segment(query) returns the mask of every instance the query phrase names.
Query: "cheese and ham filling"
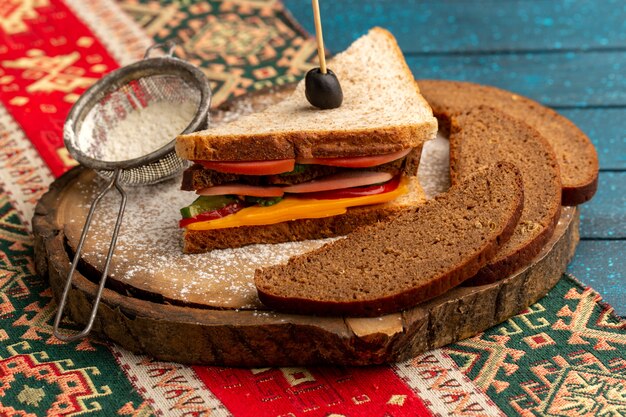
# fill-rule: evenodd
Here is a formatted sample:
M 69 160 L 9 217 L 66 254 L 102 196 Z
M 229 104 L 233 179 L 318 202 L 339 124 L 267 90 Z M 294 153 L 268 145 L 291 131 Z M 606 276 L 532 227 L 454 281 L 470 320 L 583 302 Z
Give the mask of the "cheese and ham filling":
M 408 192 L 408 181 L 407 177 L 402 177 L 394 190 L 379 194 L 351 198 L 329 199 L 304 199 L 296 197 L 288 197 L 269 207 L 256 206 L 244 208 L 227 216 L 213 220 L 193 222 L 185 227 L 189 230 L 209 230 L 245 226 L 269 225 L 294 220 L 312 218 L 321 218 L 345 214 L 350 207 L 364 206 L 389 202 Z
M 257 185 L 235 182 L 211 186 L 195 191 L 200 197 L 191 205 L 180 210 L 183 217 L 179 226 L 192 230 L 208 230 L 244 226 L 267 225 L 300 219 L 329 217 L 344 214 L 348 208 L 390 202 L 408 191 L 407 180 L 400 174 L 395 175 L 389 172 L 364 170 L 359 168 L 371 168 L 404 158 L 412 149 L 406 149 L 392 154 L 347 158 L 314 158 L 296 161 L 300 164 L 311 164 L 345 168 L 352 168 L 300 183 L 275 186 L 269 185 Z M 274 175 L 294 171 L 296 160 L 237 162 L 196 161 L 207 169 L 228 174 L 252 176 Z

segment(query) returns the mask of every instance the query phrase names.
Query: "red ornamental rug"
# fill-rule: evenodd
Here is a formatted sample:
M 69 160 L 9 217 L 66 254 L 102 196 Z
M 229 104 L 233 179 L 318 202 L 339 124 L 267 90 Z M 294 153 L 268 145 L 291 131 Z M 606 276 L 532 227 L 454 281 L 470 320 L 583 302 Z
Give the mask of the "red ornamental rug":
M 237 369 L 187 366 L 161 362 L 133 354 L 117 346 L 92 339 L 66 344 L 52 337 L 52 322 L 56 307 L 47 283 L 34 274 L 32 240 L 28 224 L 35 203 L 53 179 L 75 164 L 62 147 L 61 128 L 67 112 L 77 97 L 103 74 L 140 58 L 149 44 L 175 38 L 181 45 L 178 54 L 202 68 L 212 81 L 216 103 L 253 89 L 296 80 L 311 64 L 316 48 L 276 0 L 184 1 L 165 3 L 154 0 L 92 0 L 0 0 L 0 417 L 8 416 L 313 416 L 503 416 L 626 416 L 626 323 L 620 321 L 594 291 L 581 285 L 573 277 L 564 276 L 552 292 L 521 314 L 477 336 L 392 366 L 361 368 L 320 367 L 265 369 Z

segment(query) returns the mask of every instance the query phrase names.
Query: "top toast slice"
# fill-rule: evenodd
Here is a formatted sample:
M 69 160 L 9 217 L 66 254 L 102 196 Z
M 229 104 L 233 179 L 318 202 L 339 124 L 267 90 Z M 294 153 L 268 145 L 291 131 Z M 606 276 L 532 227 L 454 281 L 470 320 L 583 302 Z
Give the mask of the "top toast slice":
M 436 135 L 437 123 L 428 104 L 422 96 L 410 70 L 407 65 L 393 35 L 381 28 L 374 28 L 329 62 L 328 67 L 336 73 L 342 87 L 344 98 L 342 106 L 336 109 L 320 110 L 310 105 L 306 99 L 304 81 L 300 82 L 293 94 L 283 101 L 260 112 L 243 117 L 230 123 L 194 133 L 178 136 L 176 143 L 176 151 L 180 157 L 191 160 L 242 161 L 321 157 L 345 157 L 391 153 L 403 149 L 419 146 Z

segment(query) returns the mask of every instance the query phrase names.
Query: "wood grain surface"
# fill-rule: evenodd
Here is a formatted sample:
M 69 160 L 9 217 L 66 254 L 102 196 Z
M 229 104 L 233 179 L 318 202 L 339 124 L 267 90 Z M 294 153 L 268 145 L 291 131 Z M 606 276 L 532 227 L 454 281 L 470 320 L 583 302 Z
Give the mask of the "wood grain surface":
M 613 51 L 573 52 L 550 51 L 545 53 L 497 53 L 486 55 L 465 54 L 422 56 L 407 56 L 407 62 L 416 77 L 469 81 L 497 86 L 532 98 L 548 106 L 572 105 L 577 106 L 611 106 L 626 103 L 626 77 L 611 75 L 626 71 L 626 53 Z
M 369 319 L 291 315 L 259 310 L 221 310 L 172 305 L 143 299 L 139 293 L 132 297 L 109 288 L 105 289 L 93 330 L 134 352 L 145 353 L 161 360 L 170 360 L 185 363 L 254 367 L 314 364 L 366 365 L 405 360 L 425 351 L 468 337 L 505 320 L 538 300 L 556 284 L 574 253 L 578 239 L 578 211 L 574 208 L 565 208 L 553 238 L 528 267 L 496 283 L 477 287 L 457 287 L 442 296 L 402 313 Z M 70 257 L 63 225 L 58 223 L 58 206 L 64 194 L 86 170 L 82 168 L 76 168 L 55 181 L 37 206 L 33 221 L 36 267 L 39 274 L 48 277 L 55 296 L 59 297 L 68 274 Z M 91 275 L 83 265 L 75 275 L 68 299 L 69 317 L 82 324 L 92 307 L 91 303 L 96 291 L 96 284 L 89 279 Z
M 586 284 L 589 285 L 601 294 L 610 294 L 617 299 L 626 300 L 626 287 L 624 284 L 623 275 L 619 272 L 621 267 L 619 264 L 624 261 L 624 254 L 626 254 L 626 240 L 610 240 L 601 239 L 597 240 L 581 240 L 574 258 L 567 271 Z M 614 304 L 615 311 L 624 311 L 626 306 L 623 304 Z
M 612 172 L 605 171 L 600 173 L 597 194 L 589 203 L 581 206 L 581 216 L 584 221 L 581 228 L 581 237 L 596 239 L 600 238 L 615 239 L 626 239 L 626 220 L 624 212 L 626 209 L 626 172 L 622 171 Z
M 446 1 L 430 0 L 417 1 L 405 0 L 388 1 L 374 0 L 343 0 L 334 2 L 324 1 L 320 3 L 324 29 L 324 41 L 335 52 L 345 49 L 353 40 L 373 26 L 380 25 L 388 28 L 393 32 L 405 54 L 422 53 L 446 53 L 524 50 L 571 49 L 581 50 L 626 47 L 626 35 L 622 0 L 597 0 L 584 2 L 520 0 L 483 0 L 478 3 L 465 0 L 450 0 Z M 310 3 L 299 0 L 283 0 L 286 6 L 309 33 L 313 33 Z
M 626 169 L 626 131 L 624 121 L 626 121 L 626 107 L 606 108 L 595 108 L 591 107 L 583 108 L 560 108 L 556 107 L 557 111 L 575 123 L 593 142 L 597 150 L 601 169 L 606 170 L 618 170 L 622 171 Z
M 127 231 L 123 226 L 105 294 L 100 306 L 95 330 L 133 351 L 147 353 L 160 359 L 191 363 L 243 366 L 261 366 L 327 363 L 362 365 L 402 360 L 426 350 L 470 336 L 512 316 L 545 294 L 558 280 L 572 256 L 578 241 L 578 211 L 574 208 L 565 208 L 554 236 L 538 257 L 524 269 L 497 283 L 476 287 L 458 287 L 440 297 L 405 312 L 376 318 L 322 318 L 309 316 L 280 314 L 266 310 L 246 285 L 265 252 L 276 258 L 276 248 L 252 254 L 252 269 L 235 267 L 245 261 L 246 248 L 237 256 L 218 256 L 206 260 L 178 254 L 176 228 L 169 228 L 167 219 L 159 216 L 163 206 L 181 204 L 169 200 L 184 197 L 175 184 L 164 183 L 147 189 L 131 189 L 127 210 Z M 48 277 L 58 298 L 67 275 L 68 267 L 89 203 L 99 182 L 93 171 L 76 168 L 57 181 L 40 202 L 33 222 L 36 239 L 36 264 L 39 272 Z M 69 316 L 81 323 L 90 309 L 112 219 L 117 205 L 114 197 L 108 207 L 106 198 L 95 222 L 69 298 Z M 430 196 L 448 187 L 447 140 L 439 138 L 425 147 L 419 177 Z M 239 100 L 226 109 L 225 114 L 239 114 L 238 108 L 259 109 L 268 104 L 268 98 L 261 94 Z M 212 264 L 226 262 L 214 272 L 225 276 L 196 277 Z M 270 101 L 280 97 L 286 90 L 270 93 Z M 153 235 L 158 236 L 154 243 L 143 240 Z M 214 120 L 218 122 L 224 113 L 217 113 Z M 192 343 L 183 347 L 181 340 Z M 149 220 L 137 221 L 142 215 Z

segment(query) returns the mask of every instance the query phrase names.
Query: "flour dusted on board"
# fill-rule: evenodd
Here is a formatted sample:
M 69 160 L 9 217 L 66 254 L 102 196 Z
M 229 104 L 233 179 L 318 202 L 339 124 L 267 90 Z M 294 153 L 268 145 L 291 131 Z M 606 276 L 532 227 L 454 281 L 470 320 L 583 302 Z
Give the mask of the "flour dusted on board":
M 147 107 L 130 112 L 125 119 L 121 120 L 109 131 L 105 133 L 105 139 L 100 141 L 96 146 L 88 147 L 93 150 L 95 158 L 109 162 L 114 162 L 132 159 L 144 156 L 163 147 L 170 142 L 187 127 L 195 115 L 197 108 L 197 104 L 190 102 L 178 103 L 166 101 L 150 102 Z M 81 130 L 79 142 L 83 144 L 93 143 L 95 129 L 99 128 L 98 123 L 92 118 L 88 117 L 85 121 Z
M 182 253 L 182 231 L 178 226 L 180 214 L 177 208 L 189 203 L 189 196 L 180 190 L 181 177 L 150 186 L 134 187 L 127 189 L 128 198 L 125 213 L 109 273 L 111 277 L 121 282 L 130 281 L 134 286 L 150 293 L 166 294 L 170 298 L 187 303 L 229 308 L 263 308 L 257 297 L 253 279 L 255 268 L 286 262 L 290 257 L 313 250 L 334 239 L 263 245 L 252 245 L 241 248 L 217 250 L 202 254 L 192 255 Z M 96 213 L 85 244 L 83 259 L 100 269 L 103 265 L 119 205 L 119 195 L 112 193 L 106 195 Z M 73 217 L 69 222 L 81 227 L 94 194 L 101 188 L 101 184 L 93 183 L 81 190 L 81 203 L 72 200 L 72 205 L 81 207 L 80 214 Z M 68 227 L 66 231 L 71 244 L 74 248 L 80 235 L 80 227 Z

